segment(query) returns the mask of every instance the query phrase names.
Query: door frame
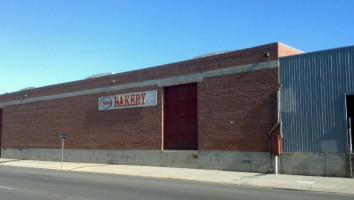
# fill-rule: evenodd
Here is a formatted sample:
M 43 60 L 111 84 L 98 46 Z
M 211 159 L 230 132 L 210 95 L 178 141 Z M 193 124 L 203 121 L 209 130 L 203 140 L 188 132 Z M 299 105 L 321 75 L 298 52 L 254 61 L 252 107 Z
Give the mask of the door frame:
M 345 124 L 348 141 L 347 146 L 348 144 L 348 153 L 353 153 L 354 139 L 352 136 L 353 134 L 353 127 L 351 127 L 351 134 L 349 131 L 349 123 L 348 110 L 348 106 L 347 97 L 350 96 L 354 96 L 354 93 L 346 93 L 344 94 L 345 106 Z M 354 117 L 353 118 L 352 116 L 351 121 L 354 121 Z
M 190 82 L 192 83 L 187 83 L 175 85 L 167 86 L 163 88 L 163 94 L 162 101 L 163 99 L 162 107 L 163 105 L 162 111 L 163 109 L 162 116 L 163 120 L 162 131 L 162 146 L 161 144 L 162 150 L 178 150 L 176 151 L 183 150 L 198 150 L 198 105 L 198 83 L 196 82 Z M 196 89 L 195 93 L 196 97 L 196 127 L 197 125 L 196 131 L 196 135 L 195 133 L 196 138 L 196 142 L 192 144 L 195 144 L 195 147 L 191 147 L 190 142 L 191 141 L 189 137 L 188 139 L 188 143 L 189 143 L 187 148 L 172 148 L 166 147 L 167 129 L 166 131 L 167 126 L 166 119 L 167 114 L 166 113 L 167 110 L 166 105 L 167 104 L 166 99 L 166 90 L 169 88 L 182 86 L 186 86 L 184 85 L 195 85 Z M 191 135 L 187 134 L 188 137 Z

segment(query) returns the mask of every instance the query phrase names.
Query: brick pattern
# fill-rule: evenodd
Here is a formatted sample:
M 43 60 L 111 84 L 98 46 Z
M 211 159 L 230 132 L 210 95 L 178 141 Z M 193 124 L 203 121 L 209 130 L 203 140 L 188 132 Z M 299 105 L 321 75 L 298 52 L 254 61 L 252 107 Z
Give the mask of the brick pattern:
M 199 138 L 199 150 L 206 150 L 255 151 L 268 151 L 268 133 L 275 124 L 277 119 L 276 110 L 276 93 L 278 88 L 277 77 L 277 69 L 262 70 L 208 79 L 203 82 L 198 84 L 198 94 Z
M 2 148 L 31 148 L 56 149 L 60 148 L 59 134 L 67 132 L 68 136 L 65 144 L 66 148 L 75 149 L 106 149 L 157 150 L 161 149 L 163 134 L 163 107 L 162 103 L 163 89 L 155 86 L 66 98 L 47 101 L 9 106 L 3 109 Z M 258 151 L 268 151 L 268 133 L 276 121 L 276 91 L 278 87 L 278 74 L 277 69 L 268 69 L 255 71 L 206 79 L 198 84 L 198 149 L 203 150 Z M 279 54 L 293 53 L 290 48 L 277 43 L 271 44 L 223 54 L 174 63 L 156 67 L 97 78 L 66 83 L 24 91 L 0 95 L 0 102 L 19 100 L 26 94 L 28 98 L 51 95 L 122 84 L 199 72 L 278 59 Z M 140 108 L 134 108 L 118 110 L 98 111 L 98 97 L 148 90 L 157 89 L 157 106 Z M 285 51 L 290 52 L 279 53 L 279 45 Z M 269 51 L 269 58 L 263 55 Z M 111 83 L 114 78 L 116 83 Z
M 65 143 L 66 148 L 75 149 L 135 149 L 139 150 L 150 149 L 161 149 L 161 109 L 159 106 L 139 108 L 133 108 L 117 110 L 98 111 L 98 97 L 117 94 L 113 92 L 110 93 L 75 97 L 20 105 L 7 107 L 4 110 L 4 116 L 3 139 L 2 148 L 61 148 L 59 134 L 66 133 L 68 137 Z M 161 96 L 162 88 L 142 88 L 142 90 L 147 90 L 158 89 L 158 104 L 161 105 Z M 120 93 L 134 92 L 137 90 L 127 90 Z

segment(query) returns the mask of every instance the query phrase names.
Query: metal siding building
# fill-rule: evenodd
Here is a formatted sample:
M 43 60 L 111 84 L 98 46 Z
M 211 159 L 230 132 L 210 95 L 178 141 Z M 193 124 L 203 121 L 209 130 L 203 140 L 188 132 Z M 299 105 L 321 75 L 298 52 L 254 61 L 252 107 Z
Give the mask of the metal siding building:
M 347 121 L 346 98 L 347 94 L 354 94 L 354 46 L 342 48 L 303 54 L 280 58 L 280 79 L 282 86 L 280 99 L 281 105 L 281 110 L 282 128 L 284 147 L 284 152 L 315 153 L 323 152 L 334 153 L 346 153 L 349 151 L 348 126 Z

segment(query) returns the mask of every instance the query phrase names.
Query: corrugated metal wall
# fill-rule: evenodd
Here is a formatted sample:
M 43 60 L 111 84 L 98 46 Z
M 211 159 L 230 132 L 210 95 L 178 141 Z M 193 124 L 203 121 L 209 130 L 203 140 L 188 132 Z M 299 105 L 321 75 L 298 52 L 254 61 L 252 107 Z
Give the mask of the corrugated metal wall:
M 305 54 L 280 58 L 280 77 L 282 86 L 280 99 L 281 105 L 282 130 L 283 134 L 284 152 L 348 152 L 348 145 L 345 96 L 349 93 L 354 94 L 354 46 Z

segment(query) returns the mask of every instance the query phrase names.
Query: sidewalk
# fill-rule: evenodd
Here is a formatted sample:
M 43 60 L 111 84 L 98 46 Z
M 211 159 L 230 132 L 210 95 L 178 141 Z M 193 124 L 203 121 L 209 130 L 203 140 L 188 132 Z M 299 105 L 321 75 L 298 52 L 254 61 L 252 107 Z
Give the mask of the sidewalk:
M 307 176 L 264 174 L 256 173 L 210 170 L 198 169 L 176 168 L 160 167 L 144 166 L 122 165 L 99 164 L 91 163 L 80 163 L 64 162 L 62 170 L 60 162 L 26 160 L 5 159 L 0 157 L 0 166 L 12 166 L 19 167 L 40 168 L 58 170 L 112 174 L 137 176 L 161 178 L 177 179 L 199 181 L 205 182 L 220 183 L 271 188 L 310 191 L 325 192 L 351 194 L 354 195 L 354 178 L 349 178 L 325 177 Z

